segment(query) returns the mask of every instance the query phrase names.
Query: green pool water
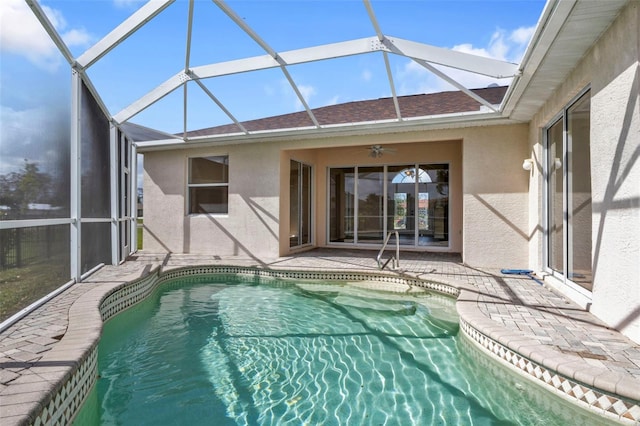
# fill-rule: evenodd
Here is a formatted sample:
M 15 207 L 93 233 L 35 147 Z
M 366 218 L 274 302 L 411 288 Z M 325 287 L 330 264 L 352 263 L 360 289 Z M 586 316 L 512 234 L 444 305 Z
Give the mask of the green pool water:
M 300 282 L 277 280 L 259 284 L 204 277 L 165 284 L 144 302 L 116 316 L 105 325 L 99 348 L 99 380 L 76 419 L 75 425 L 491 425 L 495 424 L 534 425 L 596 424 L 587 412 L 551 396 L 510 371 L 496 365 L 460 335 L 454 299 L 427 292 L 405 295 L 363 289 L 344 282 Z

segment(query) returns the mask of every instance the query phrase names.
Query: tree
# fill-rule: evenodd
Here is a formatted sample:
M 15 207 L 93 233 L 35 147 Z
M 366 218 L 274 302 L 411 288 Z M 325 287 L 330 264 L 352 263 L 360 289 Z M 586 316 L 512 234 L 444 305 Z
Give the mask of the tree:
M 51 198 L 51 178 L 48 174 L 40 172 L 36 163 L 31 163 L 26 159 L 22 170 L 18 172 L 12 172 L 5 175 L 0 175 L 0 204 L 9 210 L 4 213 L 6 219 L 18 219 L 24 216 L 28 211 L 30 203 L 48 203 Z
M 0 206 L 3 206 L 0 214 L 4 220 L 12 220 L 24 218 L 28 213 L 30 203 L 48 203 L 51 198 L 51 178 L 48 174 L 40 172 L 37 165 L 25 159 L 23 169 L 18 172 L 12 172 L 5 175 L 0 175 Z M 20 228 L 1 230 L 0 247 L 0 268 L 5 268 L 9 264 L 8 260 L 13 253 L 16 266 L 20 266 Z

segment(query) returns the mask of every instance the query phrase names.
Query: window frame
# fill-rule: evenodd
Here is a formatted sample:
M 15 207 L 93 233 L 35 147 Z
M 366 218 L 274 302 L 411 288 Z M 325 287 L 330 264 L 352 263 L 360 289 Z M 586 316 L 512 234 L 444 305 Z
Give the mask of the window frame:
M 228 154 L 224 154 L 222 155 L 200 155 L 187 157 L 186 174 L 186 194 L 185 199 L 186 203 L 185 207 L 186 215 L 191 216 L 203 215 L 214 216 L 228 216 L 229 212 L 229 199 L 230 163 Z M 226 202 L 226 207 L 224 212 L 192 212 L 191 209 L 192 204 L 191 199 L 192 189 L 196 189 L 199 188 L 226 188 L 226 193 L 227 197 Z M 227 169 L 226 178 L 226 182 L 191 183 L 192 177 L 192 160 L 199 159 L 206 159 L 208 158 L 224 158 Z

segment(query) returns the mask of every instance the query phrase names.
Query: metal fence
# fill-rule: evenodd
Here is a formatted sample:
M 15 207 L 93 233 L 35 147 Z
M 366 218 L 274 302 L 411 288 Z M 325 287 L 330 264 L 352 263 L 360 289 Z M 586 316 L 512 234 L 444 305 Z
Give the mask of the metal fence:
M 69 242 L 69 230 L 68 226 L 42 226 L 38 227 L 4 229 L 0 230 L 0 271 L 21 267 L 39 260 L 48 259 L 60 252 L 68 250 Z

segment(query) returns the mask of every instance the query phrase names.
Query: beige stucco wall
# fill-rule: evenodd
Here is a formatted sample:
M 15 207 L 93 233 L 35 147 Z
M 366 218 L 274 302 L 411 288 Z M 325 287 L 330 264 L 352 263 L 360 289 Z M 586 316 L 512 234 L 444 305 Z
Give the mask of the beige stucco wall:
M 557 288 L 579 302 L 591 305 L 591 311 L 609 325 L 620 330 L 635 340 L 640 342 L 640 166 L 639 162 L 640 142 L 640 101 L 639 97 L 640 73 L 640 3 L 631 1 L 612 26 L 608 29 L 547 103 L 540 110 L 532 121 L 529 134 L 530 152 L 538 159 L 542 158 L 542 130 L 557 113 L 578 93 L 590 84 L 591 90 L 591 174 L 593 214 L 592 221 L 593 291 L 591 295 L 573 291 L 568 285 L 556 284 Z M 540 200 L 531 203 L 529 230 L 534 234 L 530 248 L 531 268 L 544 269 L 542 254 L 542 194 L 543 182 L 539 163 L 530 188 L 530 200 Z
M 278 255 L 280 158 L 279 151 L 268 145 L 250 144 L 201 149 L 145 153 L 144 168 L 145 215 L 144 220 L 145 229 L 143 245 L 144 249 L 154 252 L 196 253 L 239 255 L 260 259 Z M 187 215 L 185 200 L 188 156 L 229 155 L 229 211 L 227 215 Z
M 522 169 L 523 160 L 529 157 L 527 153 L 527 125 L 493 127 L 476 131 L 464 140 L 463 154 L 464 210 L 464 261 L 470 265 L 509 268 L 525 268 L 528 262 L 528 245 L 530 236 L 528 230 L 528 195 L 529 173 Z
M 185 253 L 233 254 L 265 259 L 289 253 L 289 164 L 292 159 L 312 165 L 314 172 L 313 202 L 314 206 L 314 233 L 313 246 L 326 246 L 327 207 L 326 172 L 329 167 L 360 165 L 430 163 L 450 163 L 450 245 L 445 248 L 429 248 L 435 250 L 462 253 L 464 261 L 473 266 L 500 266 L 519 267 L 527 264 L 527 173 L 520 168 L 527 145 L 527 124 L 507 126 L 490 126 L 377 135 L 335 137 L 331 138 L 232 145 L 213 148 L 183 149 L 145 153 L 145 219 L 144 248 L 150 251 Z M 230 155 L 229 215 L 187 215 L 185 201 L 188 156 Z M 381 144 L 394 151 L 379 158 L 369 158 L 367 146 Z
M 507 267 L 525 267 L 528 261 L 527 250 L 529 237 L 527 233 L 528 213 L 528 173 L 522 170 L 521 165 L 527 153 L 527 124 L 519 125 L 477 127 L 384 135 L 353 137 L 330 140 L 334 147 L 291 151 L 286 153 L 282 160 L 287 170 L 281 174 L 282 199 L 288 199 L 288 163 L 290 158 L 313 164 L 316 182 L 315 203 L 315 242 L 317 246 L 327 246 L 326 236 L 327 210 L 326 177 L 327 168 L 352 165 L 401 164 L 420 162 L 432 163 L 445 162 L 450 163 L 450 246 L 443 251 L 462 253 L 464 262 L 474 266 Z M 367 145 L 380 144 L 393 150 L 393 154 L 386 154 L 379 158 L 368 157 Z M 288 253 L 288 242 L 285 232 L 281 232 L 281 254 Z M 288 219 L 288 211 L 282 210 L 281 217 L 284 224 Z M 288 202 L 281 202 L 281 206 L 288 206 Z M 441 250 L 436 247 L 428 250 Z M 315 144 L 323 145 L 326 141 Z

